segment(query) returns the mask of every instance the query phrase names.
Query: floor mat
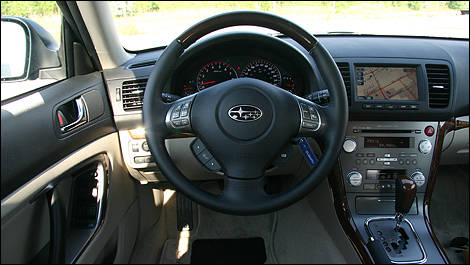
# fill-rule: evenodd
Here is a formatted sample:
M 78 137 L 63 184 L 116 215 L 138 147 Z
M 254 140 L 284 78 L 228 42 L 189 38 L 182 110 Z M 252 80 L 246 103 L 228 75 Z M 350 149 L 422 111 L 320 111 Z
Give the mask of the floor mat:
M 192 245 L 191 258 L 191 264 L 219 264 L 223 263 L 227 264 L 263 264 L 266 260 L 266 256 L 264 240 L 260 237 L 254 238 L 230 239 L 199 239 L 194 241 Z

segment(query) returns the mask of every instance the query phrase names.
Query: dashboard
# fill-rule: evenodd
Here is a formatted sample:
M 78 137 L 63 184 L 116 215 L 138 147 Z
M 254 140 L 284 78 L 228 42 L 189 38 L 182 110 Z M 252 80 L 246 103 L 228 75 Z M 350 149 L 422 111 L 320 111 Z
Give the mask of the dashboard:
M 402 168 L 400 153 L 415 155 L 427 125 L 437 129 L 435 122 L 468 115 L 468 40 L 425 38 L 365 36 L 318 36 L 319 41 L 328 49 L 339 69 L 347 90 L 350 126 L 350 138 L 361 144 L 363 134 L 368 137 L 380 137 L 377 146 L 386 146 L 403 143 L 387 142 L 390 137 L 403 137 L 410 139 L 408 148 L 401 147 L 402 151 L 397 153 L 383 151 L 392 149 L 366 146 L 360 147 L 376 151 L 365 152 L 360 165 L 356 164 L 359 158 L 343 157 L 343 165 L 347 159 L 351 163 L 347 168 L 343 168 L 345 181 L 349 172 L 355 167 L 364 176 L 368 173 L 360 171 L 368 153 L 383 154 L 396 155 L 398 161 L 391 161 L 390 165 L 380 165 L 385 168 L 390 166 Z M 173 96 L 173 100 L 211 87 L 223 81 L 235 78 L 252 77 L 268 82 L 297 95 L 312 100 L 308 95 L 322 95 L 327 88 L 315 64 L 306 50 L 289 38 L 277 38 L 277 43 L 268 43 L 255 37 L 234 34 L 226 37 L 223 42 L 205 42 L 211 45 L 197 45 L 188 49 L 180 58 L 173 75 L 162 91 Z M 162 49 L 140 53 L 120 67 L 104 71 L 116 125 L 120 133 L 124 158 L 133 176 L 144 181 L 157 181 L 163 179 L 146 146 L 145 139 L 132 139 L 127 131 L 143 127 L 141 110 L 146 83 L 155 62 L 161 54 Z M 183 173 L 190 179 L 217 178 L 216 174 L 201 167 L 188 148 L 190 140 L 173 139 L 166 144 L 170 154 Z M 416 165 L 413 158 L 404 159 L 405 166 L 416 169 L 427 159 L 428 153 L 425 160 L 418 157 Z M 286 175 L 299 169 L 291 163 L 286 163 L 281 168 Z M 369 157 L 366 169 L 370 169 L 370 160 L 374 157 Z M 399 129 L 409 127 L 405 132 Z M 410 165 L 406 164 L 406 159 L 410 160 Z

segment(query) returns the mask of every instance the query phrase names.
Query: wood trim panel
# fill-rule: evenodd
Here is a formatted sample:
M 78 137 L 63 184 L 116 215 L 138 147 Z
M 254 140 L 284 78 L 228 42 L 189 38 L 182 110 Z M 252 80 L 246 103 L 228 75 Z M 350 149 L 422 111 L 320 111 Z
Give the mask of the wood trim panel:
M 328 179 L 330 186 L 331 191 L 333 195 L 333 200 L 337 216 L 341 224 L 343 229 L 363 263 L 366 264 L 373 264 L 374 262 L 371 254 L 369 250 L 366 245 L 366 242 L 362 238 L 355 224 L 349 209 L 347 200 L 346 193 L 343 183 L 341 173 L 340 163 L 339 159 L 332 172 L 329 176 Z

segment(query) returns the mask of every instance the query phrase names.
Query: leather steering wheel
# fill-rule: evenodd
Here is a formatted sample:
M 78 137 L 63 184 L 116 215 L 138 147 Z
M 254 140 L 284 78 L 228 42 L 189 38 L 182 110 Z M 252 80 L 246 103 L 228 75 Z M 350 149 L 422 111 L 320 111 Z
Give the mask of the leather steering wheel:
M 170 44 L 160 56 L 149 77 L 144 97 L 143 114 L 147 142 L 158 166 L 167 179 L 181 192 L 193 200 L 205 206 L 228 214 L 247 215 L 261 214 L 274 211 L 298 201 L 315 188 L 329 173 L 337 159 L 345 134 L 348 118 L 346 90 L 337 66 L 328 52 L 316 38 L 292 22 L 274 15 L 260 12 L 239 11 L 220 14 L 202 21 L 188 29 Z M 162 98 L 163 87 L 172 74 L 179 58 L 188 47 L 202 37 L 216 30 L 232 26 L 242 25 L 259 26 L 275 30 L 293 39 L 309 52 L 329 90 L 330 100 L 328 106 L 323 107 L 266 82 L 250 78 L 240 78 L 226 81 L 171 103 L 165 103 Z M 264 190 L 264 171 L 270 163 L 293 138 L 302 136 L 315 137 L 324 144 L 323 155 L 317 166 L 296 186 L 281 194 L 269 195 Z M 222 194 L 218 195 L 211 194 L 191 183 L 177 168 L 169 156 L 165 146 L 165 138 L 183 132 L 194 133 L 203 143 L 224 172 L 224 189 Z

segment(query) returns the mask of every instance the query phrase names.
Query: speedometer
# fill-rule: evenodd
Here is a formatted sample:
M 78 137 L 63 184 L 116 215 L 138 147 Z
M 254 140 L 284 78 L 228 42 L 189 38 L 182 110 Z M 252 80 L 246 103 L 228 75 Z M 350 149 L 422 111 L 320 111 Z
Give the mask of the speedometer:
M 258 59 L 249 63 L 243 70 L 241 74 L 242 77 L 248 77 L 258 79 L 272 84 L 279 87 L 281 86 L 281 75 L 279 69 L 272 63 L 266 60 L 262 59 Z
M 205 65 L 199 72 L 197 76 L 197 87 L 200 91 L 204 89 L 225 81 L 232 79 L 237 78 L 236 72 L 233 67 L 228 64 L 224 62 L 212 62 Z

